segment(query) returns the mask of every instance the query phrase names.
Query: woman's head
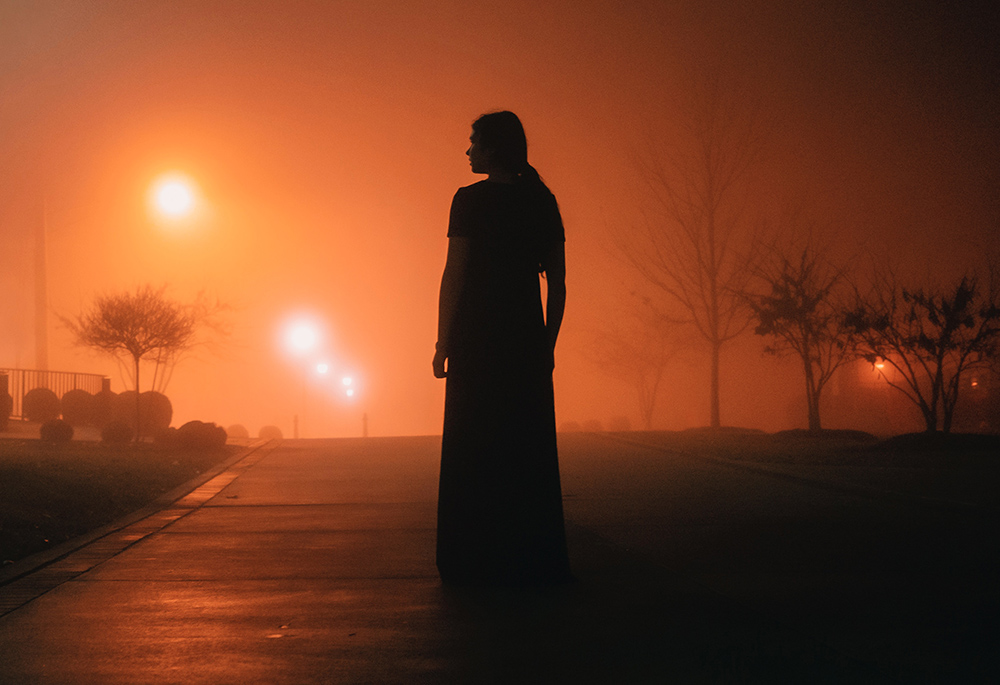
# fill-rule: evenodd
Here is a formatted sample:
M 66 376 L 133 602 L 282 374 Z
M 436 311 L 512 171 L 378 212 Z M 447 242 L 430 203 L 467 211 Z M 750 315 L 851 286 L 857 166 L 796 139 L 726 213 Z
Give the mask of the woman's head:
M 512 174 L 522 174 L 529 166 L 527 160 L 527 145 L 525 133 L 521 122 L 513 112 L 501 111 L 482 115 L 473 124 L 473 142 L 489 154 L 491 162 Z

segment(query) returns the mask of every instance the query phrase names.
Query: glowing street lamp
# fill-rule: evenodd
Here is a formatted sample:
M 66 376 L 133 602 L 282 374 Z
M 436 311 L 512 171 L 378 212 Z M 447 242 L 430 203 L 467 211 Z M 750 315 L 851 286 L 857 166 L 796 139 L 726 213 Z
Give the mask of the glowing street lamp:
M 40 222 L 35 227 L 35 341 L 36 345 L 35 366 L 40 370 L 48 370 L 48 288 L 47 247 L 50 213 L 47 203 L 43 200 Z M 198 196 L 197 187 L 192 179 L 183 174 L 174 172 L 161 175 L 151 185 L 148 193 L 149 207 L 154 217 L 172 222 L 181 222 L 194 214 L 198 208 Z
M 310 321 L 295 321 L 287 327 L 285 337 L 286 343 L 289 349 L 294 353 L 299 355 L 304 354 L 315 348 L 318 344 L 320 340 L 320 332 L 318 327 Z
M 306 359 L 300 359 L 319 347 L 322 337 L 322 328 L 315 318 L 308 315 L 300 315 L 289 320 L 282 329 L 283 342 L 288 351 L 303 362 L 301 382 L 302 394 L 301 404 L 303 416 L 308 407 L 307 388 L 309 382 L 310 368 L 314 369 L 317 374 L 324 375 L 330 371 L 330 365 L 326 362 L 315 363 Z M 299 436 L 299 414 L 295 414 L 293 421 L 294 430 L 293 434 L 296 440 Z
M 151 188 L 150 197 L 152 208 L 158 216 L 171 220 L 178 220 L 186 218 L 194 212 L 197 202 L 197 194 L 195 186 L 192 180 L 182 174 L 166 174 L 155 180 Z

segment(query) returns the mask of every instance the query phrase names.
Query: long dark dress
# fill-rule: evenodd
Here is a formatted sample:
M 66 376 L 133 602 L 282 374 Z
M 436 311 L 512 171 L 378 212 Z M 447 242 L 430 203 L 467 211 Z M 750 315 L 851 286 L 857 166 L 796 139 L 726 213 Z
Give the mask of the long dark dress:
M 564 232 L 555 198 L 544 188 L 484 181 L 458 190 L 453 201 L 448 236 L 469 238 L 468 268 L 448 342 L 449 351 L 438 509 L 437 566 L 445 583 L 542 584 L 571 581 L 566 545 L 557 452 L 552 377 L 552 357 L 546 334 L 540 294 L 539 271 L 554 242 L 564 242 Z

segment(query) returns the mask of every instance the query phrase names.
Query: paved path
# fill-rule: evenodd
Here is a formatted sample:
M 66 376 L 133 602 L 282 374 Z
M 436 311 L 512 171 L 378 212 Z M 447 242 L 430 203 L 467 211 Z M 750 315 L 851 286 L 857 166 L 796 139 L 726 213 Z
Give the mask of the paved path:
M 433 563 L 438 438 L 395 438 L 267 443 L 183 499 L 0 590 L 0 683 L 141 683 L 412 683 L 989 682 L 998 594 L 993 586 L 994 547 L 979 545 L 973 553 L 951 535 L 958 529 L 981 533 L 983 517 L 869 497 L 837 482 L 796 481 L 667 452 L 655 443 L 641 445 L 603 436 L 562 435 L 561 456 L 571 557 L 580 582 L 568 587 L 531 591 L 451 589 L 440 586 Z M 928 582 L 965 576 L 968 587 L 927 597 Z M 942 552 L 960 557 L 916 570 Z M 911 544 L 916 536 L 927 542 L 926 554 Z

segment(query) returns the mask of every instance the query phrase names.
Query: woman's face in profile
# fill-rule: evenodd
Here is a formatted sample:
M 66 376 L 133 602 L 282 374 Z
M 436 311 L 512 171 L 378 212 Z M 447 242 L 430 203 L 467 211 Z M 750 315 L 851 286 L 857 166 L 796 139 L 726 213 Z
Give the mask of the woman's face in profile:
M 466 152 L 470 162 L 472 172 L 477 174 L 490 173 L 490 163 L 491 153 L 479 144 L 479 136 L 474 133 L 470 138 L 470 145 Z

